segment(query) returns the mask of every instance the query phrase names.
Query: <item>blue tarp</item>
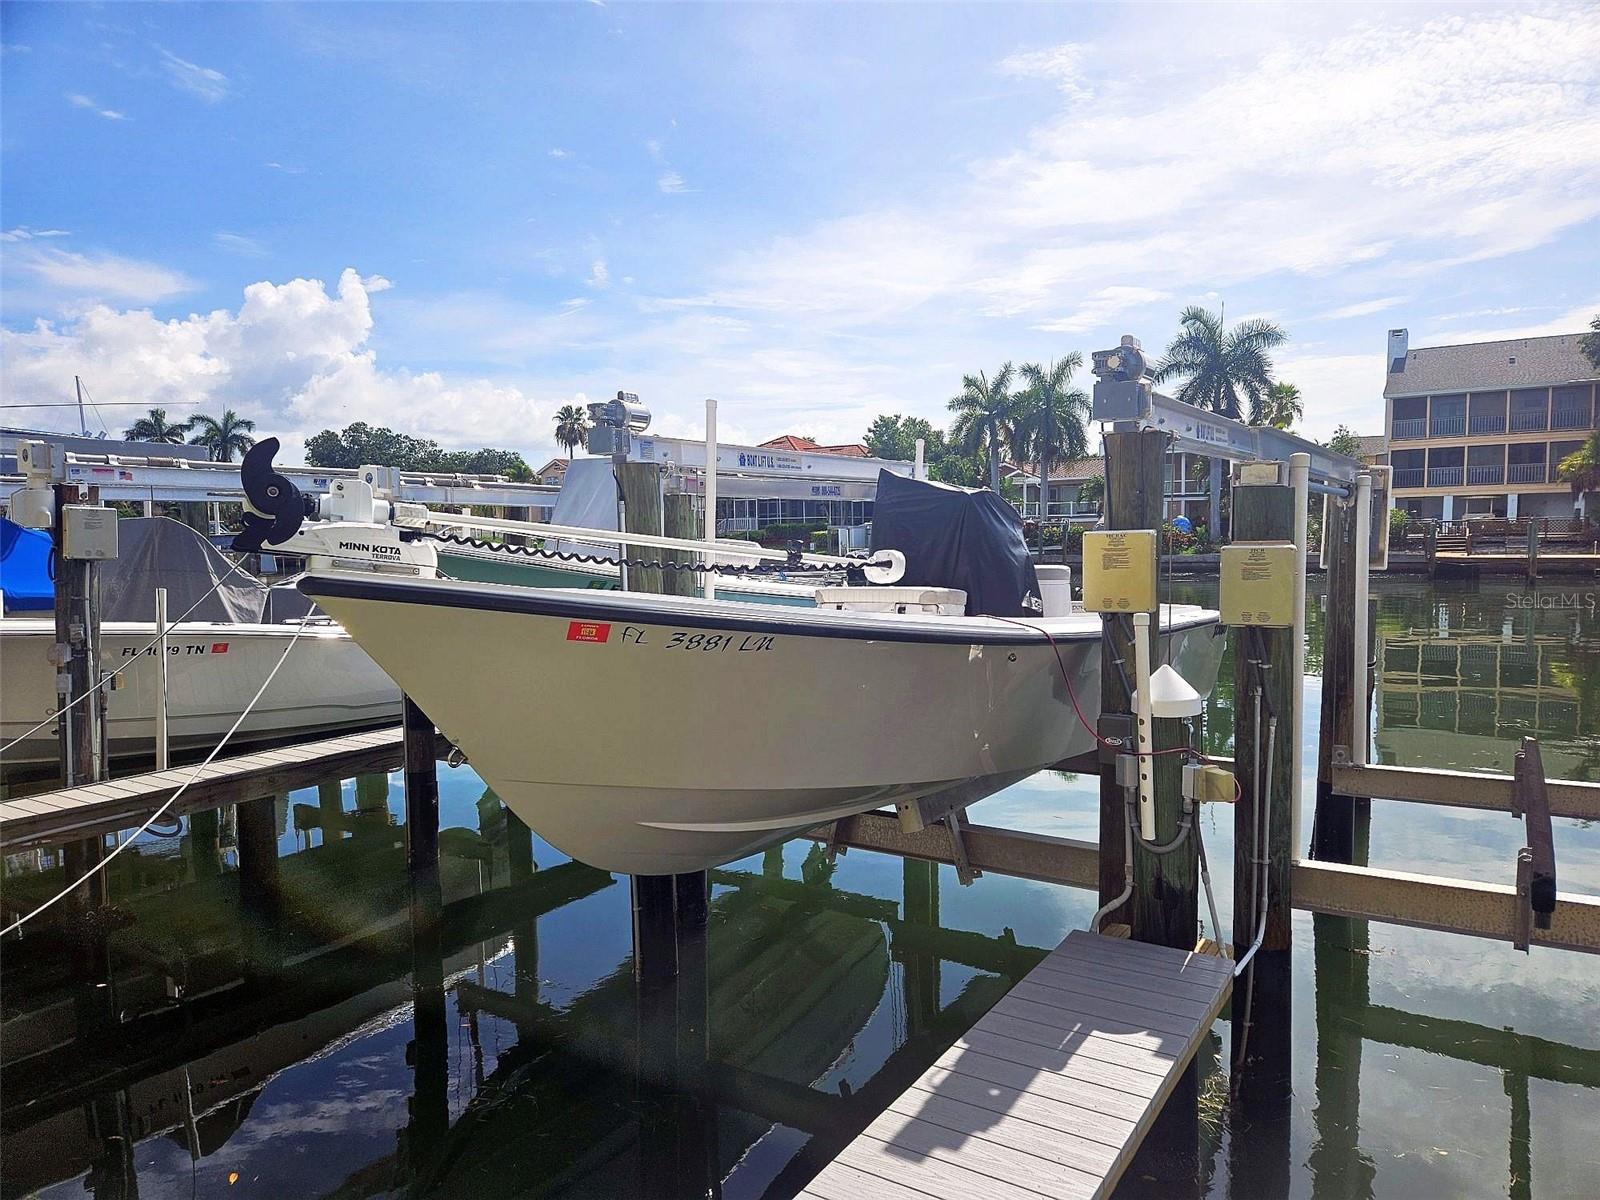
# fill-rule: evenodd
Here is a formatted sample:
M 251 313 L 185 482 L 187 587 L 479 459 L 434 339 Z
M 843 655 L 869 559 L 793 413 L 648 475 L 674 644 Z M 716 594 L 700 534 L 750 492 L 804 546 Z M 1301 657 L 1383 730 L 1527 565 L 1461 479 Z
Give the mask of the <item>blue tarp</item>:
M 54 587 L 50 572 L 51 539 L 46 533 L 21 527 L 7 519 L 0 518 L 0 589 L 3 593 L 4 612 L 52 610 L 54 605 Z

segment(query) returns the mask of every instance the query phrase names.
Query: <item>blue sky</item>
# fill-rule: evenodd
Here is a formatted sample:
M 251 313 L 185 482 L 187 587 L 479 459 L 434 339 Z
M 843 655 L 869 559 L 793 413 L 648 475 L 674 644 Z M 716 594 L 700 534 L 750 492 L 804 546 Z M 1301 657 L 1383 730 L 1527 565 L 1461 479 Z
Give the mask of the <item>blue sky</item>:
M 1291 332 L 1278 371 L 1306 392 L 1308 433 L 1379 426 L 1384 330 L 1407 325 L 1413 345 L 1582 328 L 1600 302 L 1600 11 L 1592 6 L 597 5 L 11 5 L 0 10 L 0 271 L 5 403 L 62 402 L 81 373 L 98 400 L 160 404 L 177 413 L 235 406 L 296 449 L 305 434 L 364 418 L 457 444 L 510 444 L 543 461 L 557 405 L 629 388 L 645 397 L 663 433 L 698 434 L 704 396 L 718 396 L 729 441 L 793 432 L 855 440 L 878 411 L 913 412 L 939 421 L 964 372 L 1112 344 L 1126 330 L 1164 346 L 1185 303 L 1225 304 L 1229 318 L 1269 314 Z M 7 422 L 70 426 L 75 412 L 6 410 Z M 104 407 L 114 429 L 140 410 Z

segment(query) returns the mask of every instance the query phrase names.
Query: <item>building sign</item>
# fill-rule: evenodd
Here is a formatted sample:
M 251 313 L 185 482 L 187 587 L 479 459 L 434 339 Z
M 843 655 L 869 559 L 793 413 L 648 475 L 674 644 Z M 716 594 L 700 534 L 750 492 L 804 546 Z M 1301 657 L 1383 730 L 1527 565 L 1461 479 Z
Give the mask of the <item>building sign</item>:
M 738 456 L 738 467 L 801 473 L 803 469 L 801 456 L 760 450 L 753 451 L 739 451 Z
M 842 488 L 838 485 L 811 485 L 810 492 L 813 497 L 840 497 L 842 494 Z

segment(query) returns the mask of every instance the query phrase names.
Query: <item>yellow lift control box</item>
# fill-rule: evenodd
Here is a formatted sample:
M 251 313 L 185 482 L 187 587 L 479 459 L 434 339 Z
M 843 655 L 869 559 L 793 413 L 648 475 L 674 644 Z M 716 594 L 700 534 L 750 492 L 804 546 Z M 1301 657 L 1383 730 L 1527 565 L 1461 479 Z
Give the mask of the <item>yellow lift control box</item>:
M 1156 533 L 1152 530 L 1126 530 L 1122 531 L 1086 531 L 1083 537 L 1083 605 L 1086 610 L 1098 612 L 1124 612 L 1153 611 L 1156 606 Z
M 1291 627 L 1294 623 L 1296 548 L 1293 543 L 1242 542 L 1224 546 L 1221 551 L 1220 609 L 1223 624 L 1236 626 Z

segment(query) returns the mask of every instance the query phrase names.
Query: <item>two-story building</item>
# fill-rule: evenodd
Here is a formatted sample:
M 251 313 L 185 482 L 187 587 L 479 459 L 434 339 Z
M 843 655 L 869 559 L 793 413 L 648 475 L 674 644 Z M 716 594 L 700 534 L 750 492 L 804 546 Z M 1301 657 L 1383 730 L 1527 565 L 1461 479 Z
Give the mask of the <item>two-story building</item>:
M 1597 426 L 1597 383 L 1600 373 L 1581 351 L 1579 333 L 1410 350 L 1407 329 L 1390 330 L 1384 396 L 1394 504 L 1417 517 L 1452 521 L 1478 514 L 1508 517 L 1570 517 L 1575 510 L 1569 485 L 1557 476 L 1560 459 L 1578 449 Z
M 1103 455 L 1094 455 L 1053 465 L 1048 488 L 1042 498 L 1038 466 L 1011 466 L 1006 477 L 1020 488 L 1021 496 L 1019 510 L 1025 519 L 1059 520 L 1080 523 L 1098 521 L 1102 511 L 1101 500 L 1085 496 L 1083 485 L 1092 480 L 1105 480 L 1105 467 Z M 1166 455 L 1164 494 L 1168 521 L 1182 514 L 1198 524 L 1206 524 L 1209 491 L 1205 465 L 1200 456 L 1184 452 L 1170 452 Z

